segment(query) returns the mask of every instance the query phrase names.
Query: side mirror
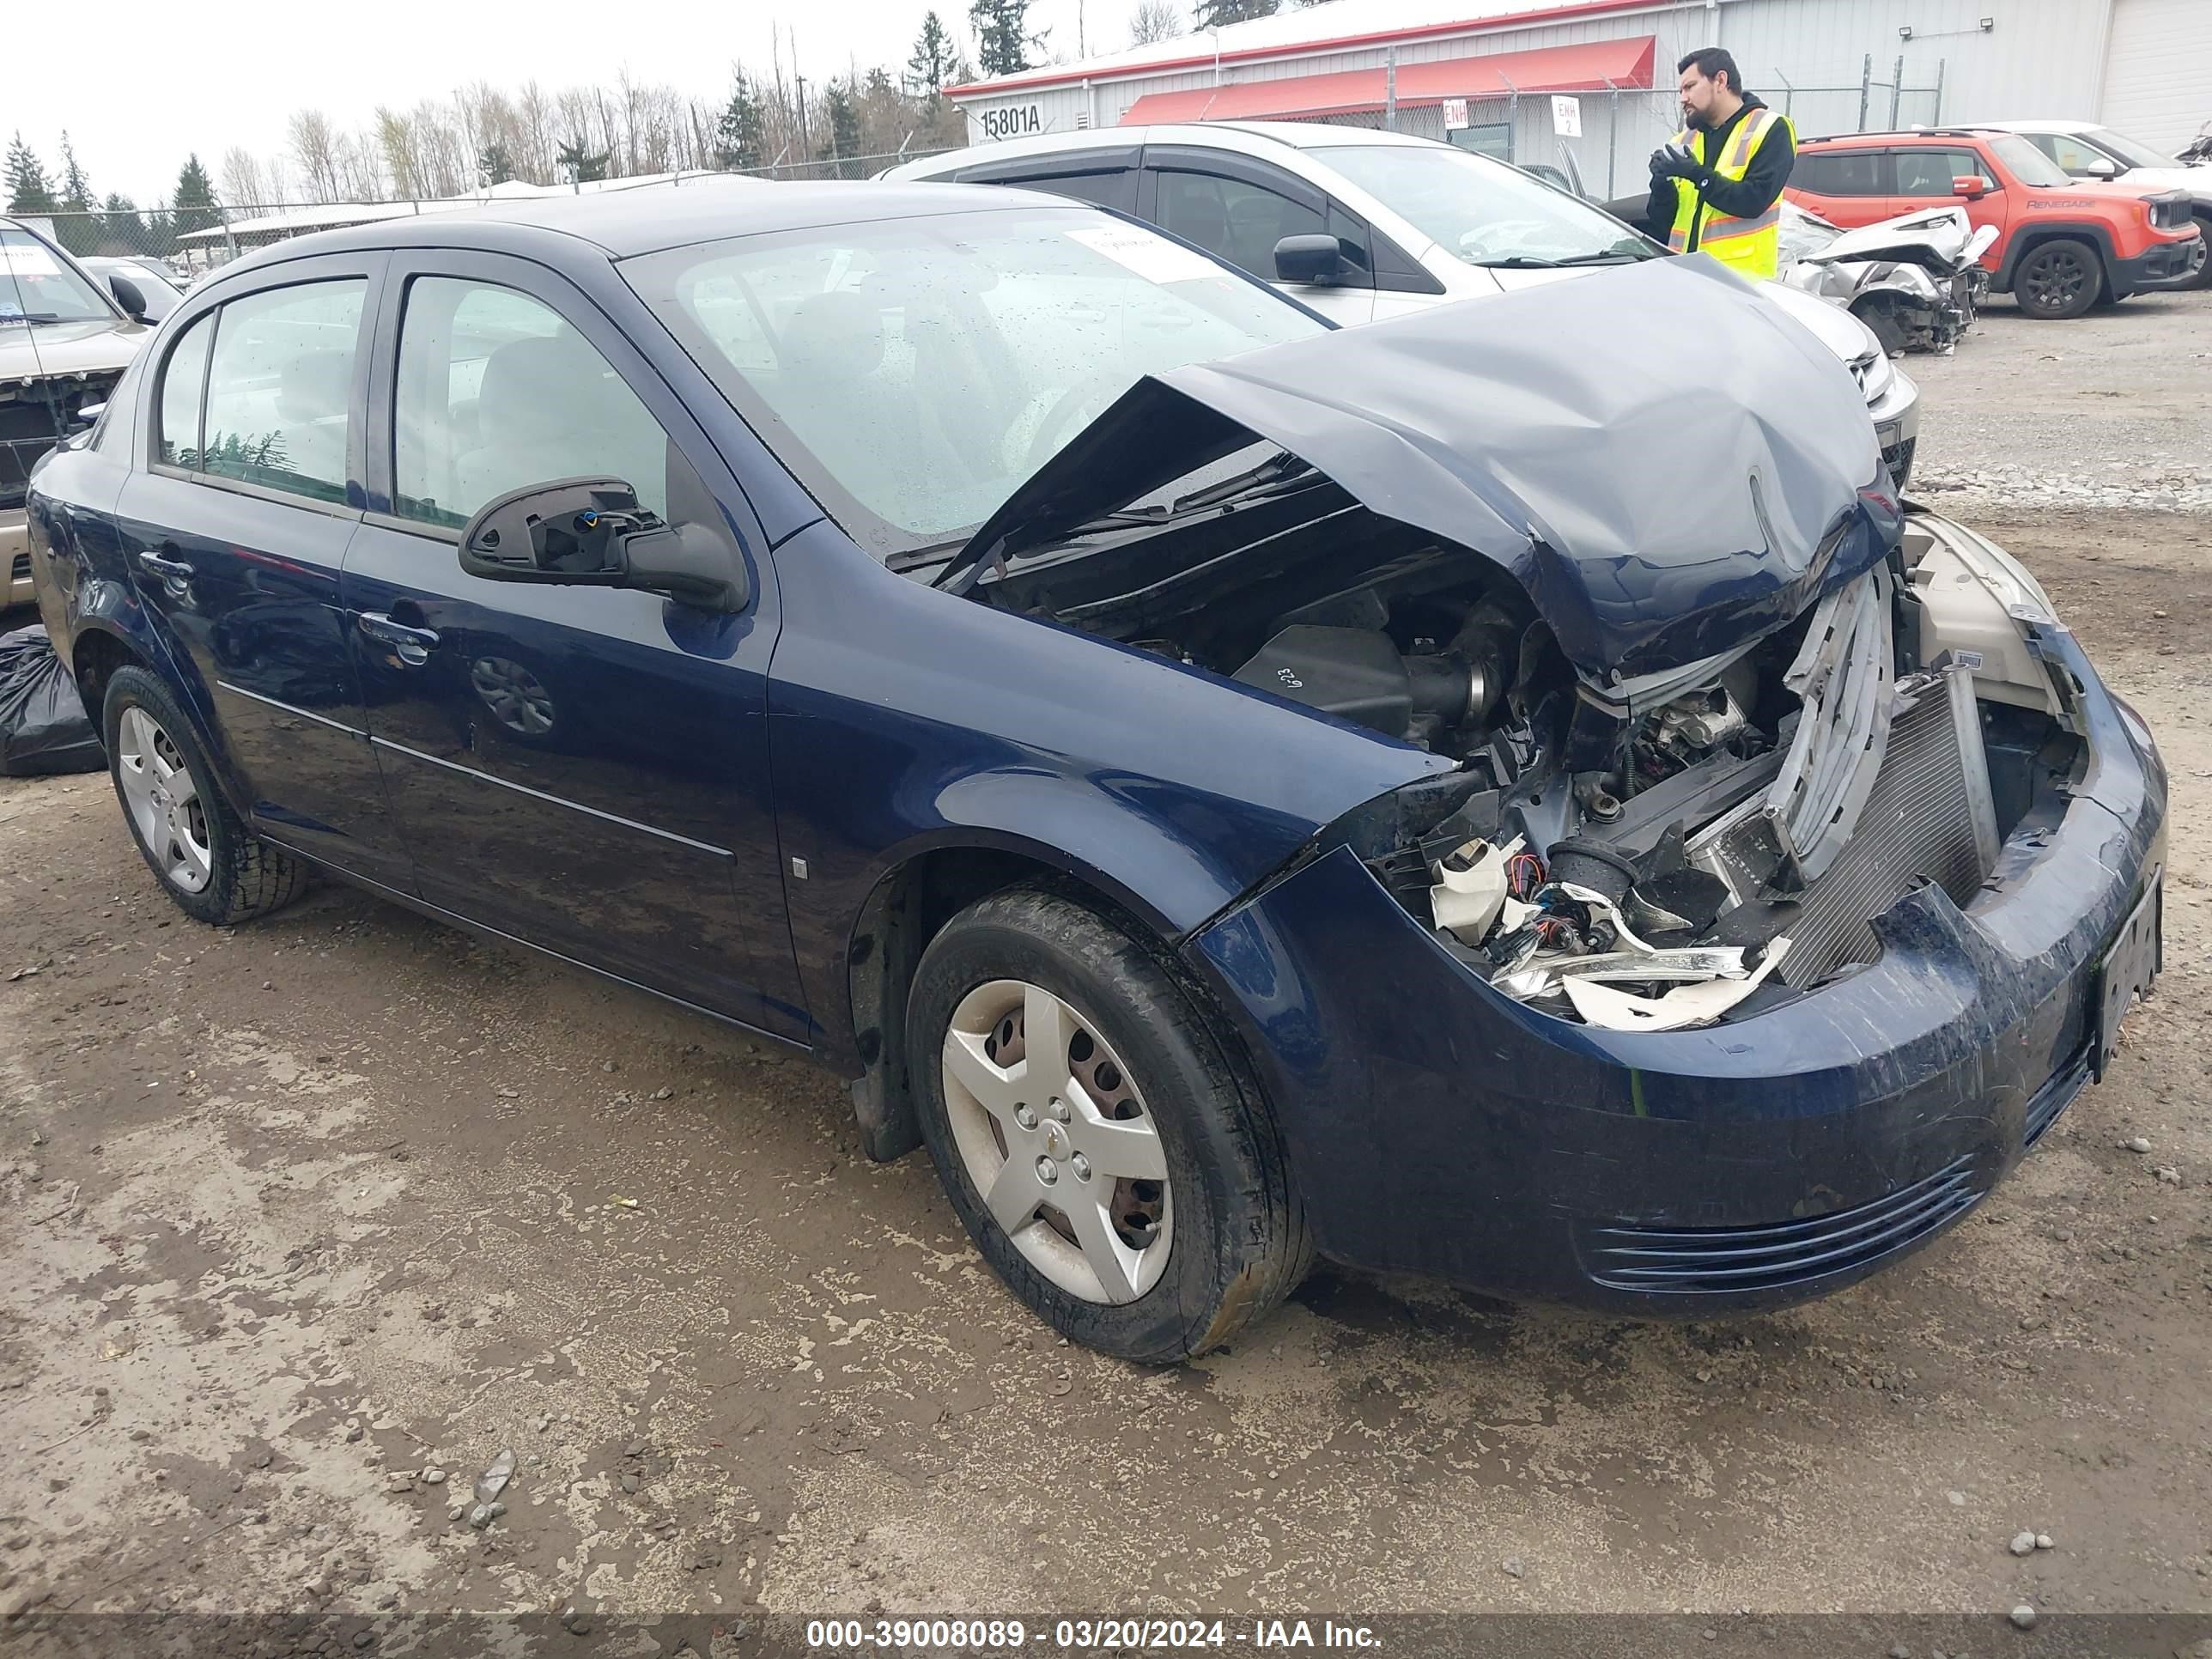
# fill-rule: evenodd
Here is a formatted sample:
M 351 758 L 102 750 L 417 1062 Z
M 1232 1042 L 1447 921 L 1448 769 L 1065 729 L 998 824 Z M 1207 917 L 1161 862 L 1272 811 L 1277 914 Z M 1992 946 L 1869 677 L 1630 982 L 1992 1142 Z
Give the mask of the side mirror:
M 495 498 L 480 509 L 462 529 L 459 558 L 465 571 L 486 579 L 547 584 L 629 587 L 663 593 L 680 603 L 716 611 L 741 611 L 750 601 L 750 586 L 742 559 L 718 528 L 700 523 L 672 526 L 639 504 L 635 489 L 620 479 L 585 477 L 533 484 Z
M 1986 192 L 1985 182 L 1978 175 L 1960 175 L 1953 177 L 1952 192 L 1954 196 L 1970 200 L 1979 200 Z
M 141 289 L 129 278 L 118 273 L 108 276 L 108 284 L 117 301 L 133 320 L 144 322 L 147 307 L 147 302 Z
M 2109 156 L 2099 155 L 2090 159 L 2083 170 L 2087 176 L 2103 179 L 2116 178 L 2122 170 L 2118 163 Z
M 73 424 L 88 428 L 97 422 L 104 414 L 106 407 L 106 400 L 80 405 L 73 418 Z
M 1346 262 L 1337 237 L 1325 234 L 1308 234 L 1282 237 L 1274 246 L 1274 258 L 1277 280 L 1301 283 L 1328 283 L 1336 282 L 1345 272 Z

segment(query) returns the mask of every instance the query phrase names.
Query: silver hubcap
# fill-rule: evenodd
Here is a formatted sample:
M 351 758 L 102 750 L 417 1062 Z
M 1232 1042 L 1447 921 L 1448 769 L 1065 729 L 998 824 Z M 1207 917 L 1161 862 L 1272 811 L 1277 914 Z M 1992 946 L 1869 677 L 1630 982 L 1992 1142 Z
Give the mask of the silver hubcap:
M 552 729 L 555 715 L 552 696 L 538 678 L 522 665 L 504 658 L 485 657 L 476 659 L 471 665 L 471 684 L 494 716 L 510 729 L 527 736 L 544 736 Z
M 195 893 L 204 890 L 211 878 L 212 853 L 206 817 L 191 773 L 173 740 L 143 708 L 126 708 L 119 722 L 117 774 L 127 805 L 149 855 L 166 878 L 183 890 Z
M 1171 1248 L 1172 1208 L 1164 1150 L 1141 1094 L 1113 1051 L 1077 1009 L 1039 986 L 1006 979 L 977 987 L 957 1007 L 943 1048 L 944 1091 L 952 1136 L 969 1178 L 992 1214 L 1029 1262 L 1061 1289 L 1085 1300 L 1114 1304 L 1134 1301 L 1158 1283 Z

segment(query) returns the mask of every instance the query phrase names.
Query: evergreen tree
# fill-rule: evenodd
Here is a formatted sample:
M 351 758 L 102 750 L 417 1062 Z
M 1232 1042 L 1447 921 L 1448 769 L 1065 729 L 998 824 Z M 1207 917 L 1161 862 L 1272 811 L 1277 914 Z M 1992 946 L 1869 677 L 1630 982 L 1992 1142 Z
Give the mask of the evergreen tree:
M 131 198 L 112 192 L 106 199 L 100 218 L 99 251 L 110 253 L 136 253 L 147 251 L 147 230 Z
M 71 252 L 82 256 L 93 253 L 100 240 L 101 225 L 96 216 L 97 204 L 65 131 L 60 138 L 63 161 L 62 188 L 56 225 L 57 240 Z
M 483 147 L 478 153 L 477 164 L 481 182 L 488 186 L 510 182 L 517 177 L 517 170 L 504 143 L 495 140 Z
M 930 97 L 939 95 L 947 84 L 955 84 L 960 58 L 958 48 L 934 9 L 926 12 L 915 47 L 907 66 L 906 78 L 909 92 L 917 96 Z
M 4 176 L 8 191 L 8 210 L 12 213 L 33 216 L 50 215 L 56 210 L 57 204 L 44 166 L 16 131 L 8 150 L 4 165 Z
M 559 144 L 556 152 L 556 163 L 568 176 L 573 183 L 601 181 L 607 177 L 611 161 L 611 151 L 604 151 L 594 154 L 585 149 L 580 140 Z
M 829 135 L 821 156 L 840 161 L 835 175 L 842 178 L 859 178 L 860 164 L 845 160 L 863 154 L 859 113 L 851 91 L 845 83 L 832 80 L 826 88 L 824 100 L 828 116 Z
M 173 235 L 216 228 L 222 224 L 211 179 L 195 154 L 191 154 L 180 171 L 172 202 L 171 229 Z
M 744 171 L 768 165 L 765 113 L 759 96 L 742 66 L 734 70 L 732 96 L 716 123 L 715 162 L 725 170 Z
M 1222 27 L 1273 15 L 1278 10 L 1278 0 L 1197 0 L 1195 9 L 1196 27 L 1201 30 Z
M 1031 51 L 1043 49 L 1044 33 L 1030 34 L 1027 28 L 1027 14 L 1030 0 L 972 0 L 969 15 L 978 40 L 978 66 L 982 76 L 992 76 L 1018 73 L 1032 66 Z

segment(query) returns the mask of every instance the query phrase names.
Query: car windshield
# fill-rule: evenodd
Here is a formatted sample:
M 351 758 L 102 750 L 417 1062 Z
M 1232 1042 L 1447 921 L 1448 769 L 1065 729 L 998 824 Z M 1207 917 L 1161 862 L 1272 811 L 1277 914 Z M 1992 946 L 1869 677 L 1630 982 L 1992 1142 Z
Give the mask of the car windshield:
M 24 230 L 0 227 L 0 325 L 35 322 L 113 321 L 114 314 L 96 289 L 43 242 Z
M 1990 135 L 1986 141 L 1990 149 L 2021 184 L 2035 188 L 2066 187 L 2074 182 L 2057 163 L 2022 135 L 2007 132 Z
M 2093 129 L 2082 135 L 2087 141 L 2109 152 L 2131 167 L 2170 167 L 2176 165 L 2175 158 L 2163 155 L 2149 147 L 2109 129 Z
M 1445 144 L 1348 144 L 1316 147 L 1310 152 L 1461 259 L 1477 265 L 1579 264 L 1655 257 L 1657 249 L 1609 216 L 1500 162 Z
M 965 538 L 1039 467 L 1144 375 L 1324 332 L 1328 325 L 1256 283 L 1151 231 L 1086 209 L 1021 208 L 823 227 L 672 250 L 623 262 L 622 273 L 734 405 L 754 424 L 855 540 L 881 558 Z

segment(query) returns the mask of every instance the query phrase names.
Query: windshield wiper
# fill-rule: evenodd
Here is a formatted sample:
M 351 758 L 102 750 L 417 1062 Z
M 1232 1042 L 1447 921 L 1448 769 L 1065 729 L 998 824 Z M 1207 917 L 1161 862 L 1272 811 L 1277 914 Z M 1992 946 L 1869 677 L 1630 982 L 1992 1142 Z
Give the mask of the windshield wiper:
M 1544 269 L 1558 267 L 1564 262 L 1552 258 L 1522 255 L 1514 255 L 1497 258 L 1480 260 L 1472 262 L 1483 268 Z
M 58 313 L 38 313 L 0 312 L 0 325 L 11 324 L 49 324 L 64 320 Z

